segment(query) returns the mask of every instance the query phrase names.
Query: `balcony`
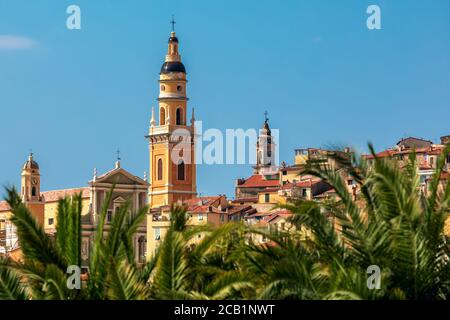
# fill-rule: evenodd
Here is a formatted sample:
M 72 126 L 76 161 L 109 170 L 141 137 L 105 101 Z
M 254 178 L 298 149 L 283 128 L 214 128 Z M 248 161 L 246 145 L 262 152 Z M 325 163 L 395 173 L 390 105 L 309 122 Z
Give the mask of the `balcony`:
M 168 216 L 159 214 L 152 214 L 152 221 L 156 221 L 154 222 L 161 221 L 168 221 L 170 220 Z

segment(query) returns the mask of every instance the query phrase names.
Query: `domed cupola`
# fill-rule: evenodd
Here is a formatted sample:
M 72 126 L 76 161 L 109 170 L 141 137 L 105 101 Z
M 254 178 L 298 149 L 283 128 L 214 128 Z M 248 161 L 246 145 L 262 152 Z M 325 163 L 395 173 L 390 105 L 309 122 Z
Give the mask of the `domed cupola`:
M 164 62 L 164 63 L 161 68 L 160 74 L 165 74 L 173 72 L 179 72 L 186 73 L 186 71 L 184 66 L 181 62 L 177 62 L 175 61 L 173 62 Z
M 172 31 L 168 43 L 168 51 L 166 56 L 165 61 L 161 68 L 160 74 L 177 73 L 186 73 L 185 67 L 181 61 L 181 57 L 178 51 L 178 46 L 179 42 L 174 31 Z
M 39 169 L 39 165 L 38 164 L 33 158 L 33 153 L 30 153 L 28 159 L 23 166 L 24 171 L 25 170 L 30 169 L 34 169 L 38 170 Z

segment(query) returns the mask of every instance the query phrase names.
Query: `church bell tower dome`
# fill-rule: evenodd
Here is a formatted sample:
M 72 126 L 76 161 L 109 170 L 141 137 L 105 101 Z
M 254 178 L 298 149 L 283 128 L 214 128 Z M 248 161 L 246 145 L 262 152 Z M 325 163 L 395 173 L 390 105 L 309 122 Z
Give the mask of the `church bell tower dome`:
M 30 153 L 28 159 L 24 164 L 23 166 L 23 170 L 32 169 L 34 169 L 39 170 L 39 166 L 37 162 L 33 159 L 33 153 Z

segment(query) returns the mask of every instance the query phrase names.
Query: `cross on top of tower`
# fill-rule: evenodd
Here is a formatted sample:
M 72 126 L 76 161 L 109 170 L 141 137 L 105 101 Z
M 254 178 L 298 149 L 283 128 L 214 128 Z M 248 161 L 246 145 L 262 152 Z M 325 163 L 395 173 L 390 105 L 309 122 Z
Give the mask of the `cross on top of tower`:
M 175 32 L 175 27 L 176 21 L 174 19 L 174 15 L 172 15 L 172 19 L 170 23 L 172 24 L 172 32 Z
M 264 113 L 265 118 L 265 122 L 267 123 L 269 119 L 268 116 L 268 114 L 267 109 Z
M 116 168 L 120 168 L 120 163 L 121 159 L 120 155 L 120 151 L 119 149 L 115 152 L 117 152 L 117 155 Z

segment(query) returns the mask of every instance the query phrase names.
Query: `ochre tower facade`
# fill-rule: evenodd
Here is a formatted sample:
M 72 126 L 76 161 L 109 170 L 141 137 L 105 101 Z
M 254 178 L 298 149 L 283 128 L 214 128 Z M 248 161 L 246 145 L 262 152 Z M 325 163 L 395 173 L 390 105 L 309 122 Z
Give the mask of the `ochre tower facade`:
M 23 203 L 26 205 L 38 222 L 44 225 L 45 211 L 45 204 L 41 196 L 40 183 L 40 174 L 39 167 L 38 163 L 34 160 L 32 152 L 30 154 L 22 169 L 21 178 L 21 195 Z
M 187 88 L 186 71 L 178 51 L 179 43 L 174 31 L 172 32 L 168 44 L 168 51 L 161 69 L 159 83 L 159 95 L 158 99 L 159 109 L 159 119 L 157 123 L 153 108 L 148 137 L 150 169 L 149 180 L 149 205 L 153 208 L 193 198 L 196 194 L 196 169 L 194 156 L 195 144 L 195 132 L 193 111 L 190 125 L 187 121 Z

